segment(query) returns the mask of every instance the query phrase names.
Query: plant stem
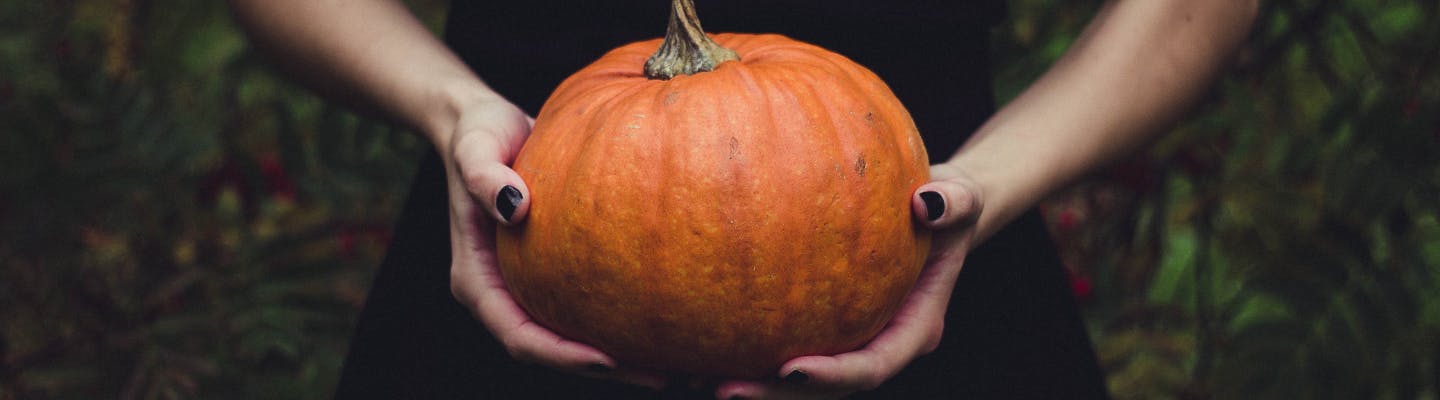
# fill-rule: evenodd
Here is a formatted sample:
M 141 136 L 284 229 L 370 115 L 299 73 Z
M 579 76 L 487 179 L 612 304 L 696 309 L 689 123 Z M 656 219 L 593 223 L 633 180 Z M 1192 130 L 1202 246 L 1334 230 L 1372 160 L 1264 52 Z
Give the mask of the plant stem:
M 667 80 L 678 76 L 710 71 L 726 61 L 738 61 L 739 57 L 736 53 L 713 42 L 705 33 L 699 22 L 692 0 L 672 0 L 672 8 L 666 36 L 660 47 L 647 61 L 644 67 L 646 76 L 651 79 Z

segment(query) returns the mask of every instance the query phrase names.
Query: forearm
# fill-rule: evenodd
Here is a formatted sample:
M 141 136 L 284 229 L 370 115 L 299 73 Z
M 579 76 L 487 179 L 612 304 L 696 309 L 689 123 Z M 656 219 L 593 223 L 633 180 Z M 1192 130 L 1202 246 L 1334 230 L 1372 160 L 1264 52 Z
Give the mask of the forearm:
M 1174 122 L 1202 93 L 1247 36 L 1256 11 L 1254 0 L 1119 0 L 1107 2 L 1070 50 L 1041 78 L 984 124 L 947 164 L 972 176 L 980 187 L 986 206 L 977 224 L 982 240 L 1051 192 L 1104 163 L 1130 151 Z
M 397 0 L 229 0 L 236 18 L 247 31 L 254 44 L 300 81 L 332 99 L 368 111 L 372 111 L 419 130 L 437 144 L 446 144 L 460 103 L 498 99 L 461 61 L 440 42 Z

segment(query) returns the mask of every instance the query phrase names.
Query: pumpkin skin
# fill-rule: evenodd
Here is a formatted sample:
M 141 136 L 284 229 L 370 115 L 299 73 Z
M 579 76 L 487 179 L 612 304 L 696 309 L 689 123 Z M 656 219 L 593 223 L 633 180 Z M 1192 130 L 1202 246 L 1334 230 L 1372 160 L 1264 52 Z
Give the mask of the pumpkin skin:
M 658 39 L 618 47 L 564 81 L 547 101 L 513 167 L 528 185 L 532 200 L 527 220 L 517 226 L 500 228 L 496 240 L 501 274 L 511 295 L 538 322 L 565 337 L 592 345 L 617 359 L 623 365 L 713 376 L 751 378 L 774 375 L 785 361 L 799 356 L 837 354 L 862 347 L 892 318 L 915 283 L 929 250 L 930 233 L 911 219 L 911 194 L 928 179 L 928 157 L 908 112 L 877 75 L 841 55 L 778 35 L 716 34 L 713 39 L 741 56 L 710 71 L 663 80 L 646 79 L 641 67 L 662 42 Z

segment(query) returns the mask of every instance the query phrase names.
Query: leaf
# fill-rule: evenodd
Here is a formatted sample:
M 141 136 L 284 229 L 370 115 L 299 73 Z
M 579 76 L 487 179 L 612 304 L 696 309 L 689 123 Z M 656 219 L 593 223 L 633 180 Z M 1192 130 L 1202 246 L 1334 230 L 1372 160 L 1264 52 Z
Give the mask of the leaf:
M 1393 43 L 1404 38 L 1416 30 L 1423 22 L 1424 15 L 1419 2 L 1401 1 L 1388 2 L 1373 20 L 1372 28 L 1384 43 Z
M 1193 232 L 1186 230 L 1169 233 L 1161 262 L 1149 291 L 1148 299 L 1153 302 L 1168 304 L 1180 304 L 1185 297 L 1188 289 L 1194 284 L 1190 281 L 1193 277 L 1192 269 L 1195 261 L 1196 245 L 1196 238 Z

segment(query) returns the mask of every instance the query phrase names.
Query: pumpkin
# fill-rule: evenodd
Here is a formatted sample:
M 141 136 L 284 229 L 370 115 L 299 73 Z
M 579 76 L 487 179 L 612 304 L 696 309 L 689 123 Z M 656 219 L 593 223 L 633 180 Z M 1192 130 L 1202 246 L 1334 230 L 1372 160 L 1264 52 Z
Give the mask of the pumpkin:
M 565 80 L 547 100 L 513 166 L 529 187 L 532 201 L 527 219 L 516 226 L 499 228 L 496 244 L 502 278 L 513 297 L 537 322 L 568 338 L 595 346 L 625 365 L 710 376 L 751 378 L 774 375 L 785 361 L 803 355 L 829 355 L 857 349 L 875 336 L 891 319 L 915 283 L 929 250 L 930 234 L 911 217 L 911 194 L 928 179 L 927 155 L 908 112 L 879 77 L 849 59 L 816 46 L 772 34 L 715 34 L 713 40 L 701 30 L 690 0 L 674 0 L 667 37 L 618 47 Z

